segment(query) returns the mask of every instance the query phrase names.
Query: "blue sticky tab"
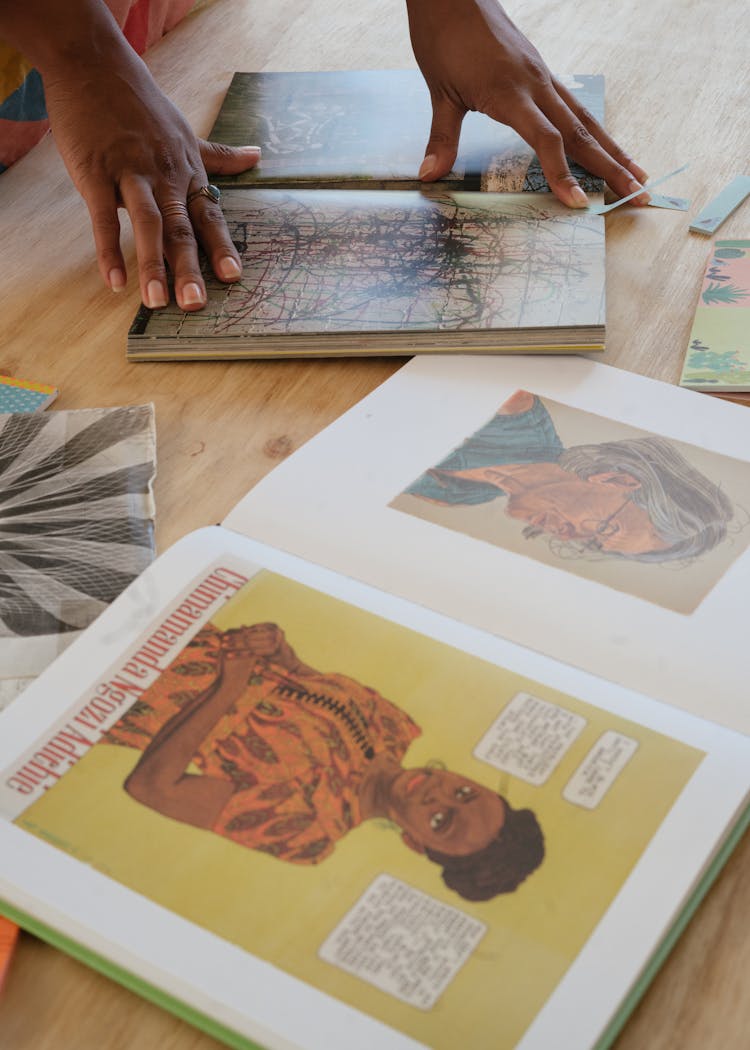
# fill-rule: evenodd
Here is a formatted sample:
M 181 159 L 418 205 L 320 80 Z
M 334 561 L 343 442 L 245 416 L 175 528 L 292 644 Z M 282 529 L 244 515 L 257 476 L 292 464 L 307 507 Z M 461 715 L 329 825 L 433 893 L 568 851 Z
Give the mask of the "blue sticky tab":
M 646 184 L 636 191 L 608 205 L 597 205 L 589 206 L 588 210 L 593 214 L 606 214 L 638 196 L 645 191 L 650 193 L 651 188 L 659 185 L 676 175 L 686 170 L 689 165 L 686 164 L 661 177 Z
M 707 205 L 702 210 L 689 226 L 690 231 L 709 235 L 714 233 L 724 221 L 745 199 L 750 193 L 750 175 L 741 175 L 736 177 Z
M 691 202 L 689 199 L 658 194 L 652 194 L 648 206 L 666 209 L 685 211 L 689 209 Z

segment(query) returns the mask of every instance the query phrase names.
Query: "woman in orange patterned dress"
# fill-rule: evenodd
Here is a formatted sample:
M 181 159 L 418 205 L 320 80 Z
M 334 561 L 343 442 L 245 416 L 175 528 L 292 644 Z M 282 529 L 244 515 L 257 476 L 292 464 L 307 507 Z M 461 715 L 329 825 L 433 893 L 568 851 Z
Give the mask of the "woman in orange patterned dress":
M 133 798 L 169 817 L 210 831 L 293 864 L 317 864 L 334 851 L 336 841 L 367 819 L 384 816 L 399 825 L 405 845 L 442 865 L 444 882 L 468 899 L 481 900 L 513 890 L 540 864 L 544 854 L 542 833 L 531 810 L 513 810 L 505 799 L 484 786 L 447 770 L 402 766 L 409 744 L 422 732 L 412 719 L 379 693 L 337 672 L 323 674 L 301 661 L 275 624 L 259 624 L 223 632 L 208 624 L 108 735 L 107 741 L 139 748 L 144 753 L 124 786 Z

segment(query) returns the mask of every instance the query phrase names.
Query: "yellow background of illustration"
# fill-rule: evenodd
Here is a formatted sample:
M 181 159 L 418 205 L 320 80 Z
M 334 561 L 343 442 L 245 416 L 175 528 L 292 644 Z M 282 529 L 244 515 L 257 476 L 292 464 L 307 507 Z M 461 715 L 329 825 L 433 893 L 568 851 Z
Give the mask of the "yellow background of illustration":
M 404 764 L 417 767 L 435 758 L 506 795 L 513 806 L 533 808 L 544 830 L 547 854 L 541 867 L 516 892 L 476 905 L 444 888 L 438 867 L 404 847 L 396 831 L 373 821 L 354 829 L 319 867 L 293 866 L 159 815 L 127 797 L 121 785 L 140 755 L 128 748 L 99 744 L 16 822 L 142 894 L 330 994 L 435 1047 L 505 1048 L 514 1046 L 580 950 L 703 756 L 703 753 L 269 572 L 261 572 L 213 619 L 221 628 L 266 621 L 278 622 L 303 661 L 320 670 L 342 672 L 374 688 L 409 713 L 424 732 L 411 746 Z M 318 959 L 317 951 L 333 928 L 380 872 L 386 872 L 484 922 L 489 928 L 477 949 L 429 1012 L 416 1009 Z M 471 756 L 474 747 L 501 710 L 520 691 L 526 691 L 585 716 L 587 725 L 545 784 L 538 788 L 503 774 Z M 603 732 L 615 729 L 638 741 L 638 751 L 593 812 L 565 802 L 561 794 L 571 775 Z

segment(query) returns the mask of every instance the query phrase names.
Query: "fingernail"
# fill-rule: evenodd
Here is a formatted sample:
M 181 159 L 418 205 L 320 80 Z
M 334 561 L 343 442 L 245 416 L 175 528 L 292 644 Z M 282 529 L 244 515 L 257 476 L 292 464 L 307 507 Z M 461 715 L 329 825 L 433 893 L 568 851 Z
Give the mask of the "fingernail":
M 167 305 L 168 299 L 165 288 L 160 281 L 155 279 L 148 282 L 146 293 L 146 304 L 149 308 L 154 309 L 165 307 Z
M 120 292 L 125 288 L 126 282 L 126 278 L 124 272 L 118 268 L 114 268 L 109 271 L 108 277 L 110 289 L 114 292 Z
M 217 274 L 221 279 L 230 281 L 236 279 L 240 276 L 241 270 L 240 266 L 234 258 L 230 256 L 226 256 L 219 260 L 217 267 Z
M 243 155 L 252 156 L 257 157 L 261 155 L 261 147 L 252 145 L 247 146 L 238 147 L 238 152 Z
M 571 200 L 573 207 L 580 208 L 588 207 L 588 199 L 585 193 L 580 186 L 577 185 L 572 187 L 570 193 Z
M 635 198 L 635 203 L 639 205 L 647 205 L 651 199 L 650 194 L 646 191 L 645 191 Z M 629 192 L 634 193 L 644 188 L 640 183 L 634 179 L 629 184 Z
M 630 166 L 633 173 L 639 179 L 641 183 L 646 183 L 648 180 L 648 174 L 638 165 L 633 162 Z
M 200 286 L 191 281 L 182 287 L 180 296 L 181 302 L 183 306 L 202 305 L 205 301 L 205 297 L 203 291 Z
M 424 159 L 420 167 L 418 174 L 418 179 L 423 179 L 428 178 L 432 175 L 436 168 L 437 162 L 436 156 L 432 154 L 428 154 Z

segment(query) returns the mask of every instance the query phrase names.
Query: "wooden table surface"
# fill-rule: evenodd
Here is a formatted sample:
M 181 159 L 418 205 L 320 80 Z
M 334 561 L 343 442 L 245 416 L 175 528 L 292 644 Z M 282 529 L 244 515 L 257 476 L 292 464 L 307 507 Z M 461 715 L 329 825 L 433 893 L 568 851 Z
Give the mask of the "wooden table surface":
M 154 401 L 157 415 L 159 472 L 156 487 L 159 550 L 194 528 L 218 521 L 272 466 L 393 373 L 400 360 L 132 365 L 125 361 L 126 332 L 137 305 L 137 282 L 118 298 L 100 286 L 85 208 L 70 184 L 50 137 L 0 179 L 0 371 L 59 385 L 59 410 Z M 664 191 L 694 199 L 696 211 L 735 175 L 746 171 L 750 150 L 746 0 L 601 0 L 592 6 L 564 0 L 509 0 L 508 10 L 555 71 L 605 73 L 608 128 L 654 178 L 689 161 L 690 168 Z M 207 134 L 234 70 L 290 70 L 412 66 L 403 0 L 215 0 L 181 25 L 148 56 L 156 77 L 201 134 Z M 618 1050 L 750 1048 L 750 838 L 736 852 L 617 1042 Z M 608 317 L 606 362 L 670 382 L 678 380 L 709 241 L 688 231 L 685 213 L 624 207 L 607 218 Z M 28 935 L 23 936 L 0 1003 L 1 1050 L 210 1050 L 219 1044 Z M 750 237 L 749 202 L 721 228 L 720 237 Z M 129 228 L 124 237 L 128 264 L 134 261 Z

